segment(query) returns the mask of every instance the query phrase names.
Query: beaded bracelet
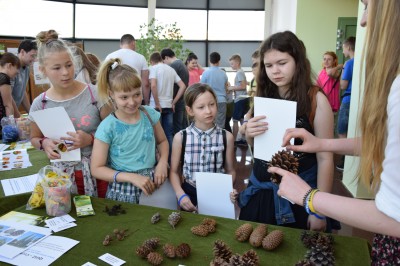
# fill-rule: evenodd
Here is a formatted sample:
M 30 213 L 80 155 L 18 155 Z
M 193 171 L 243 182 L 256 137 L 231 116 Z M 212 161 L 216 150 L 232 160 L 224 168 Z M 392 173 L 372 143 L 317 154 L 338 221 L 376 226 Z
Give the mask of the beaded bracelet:
M 310 188 L 306 193 L 303 198 L 303 203 L 304 209 L 306 206 L 307 201 L 306 201 L 312 190 L 312 188 Z
M 181 201 L 184 197 L 188 197 L 188 195 L 187 194 L 183 194 L 183 196 L 182 194 L 178 200 L 178 206 L 180 206 Z
M 120 172 L 121 174 L 121 171 L 116 171 L 113 176 L 113 182 L 116 183 L 117 183 L 117 177 Z
M 313 215 L 319 219 L 325 219 L 325 216 L 320 215 L 317 213 L 316 213 L 312 203 L 313 198 L 316 193 L 316 192 L 320 191 L 317 189 L 313 189 L 308 195 L 306 199 L 305 209 L 308 214 Z

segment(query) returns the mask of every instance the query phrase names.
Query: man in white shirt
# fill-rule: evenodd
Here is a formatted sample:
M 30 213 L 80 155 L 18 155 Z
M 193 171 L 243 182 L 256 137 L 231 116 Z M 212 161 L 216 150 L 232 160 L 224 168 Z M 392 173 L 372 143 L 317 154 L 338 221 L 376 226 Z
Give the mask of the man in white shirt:
M 120 49 L 116 51 L 111 53 L 107 56 L 105 60 L 113 58 L 117 58 L 121 59 L 122 63 L 130 66 L 138 72 L 141 77 L 142 83 L 142 88 L 144 103 L 147 104 L 149 103 L 149 97 L 150 93 L 149 84 L 149 71 L 148 67 L 147 62 L 144 56 L 140 54 L 135 51 L 136 45 L 135 38 L 130 34 L 125 34 L 121 37 L 120 44 Z

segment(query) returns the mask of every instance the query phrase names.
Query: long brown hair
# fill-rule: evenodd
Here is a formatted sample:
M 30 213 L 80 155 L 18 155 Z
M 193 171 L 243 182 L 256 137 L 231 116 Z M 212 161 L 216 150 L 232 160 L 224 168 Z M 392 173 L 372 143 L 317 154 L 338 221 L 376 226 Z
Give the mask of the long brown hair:
M 366 76 L 364 96 L 361 112 L 360 124 L 361 136 L 361 158 L 358 171 L 358 174 L 368 187 L 374 189 L 379 186 L 383 169 L 384 152 L 386 144 L 387 132 L 387 111 L 388 97 L 393 81 L 399 73 L 400 53 L 400 35 L 399 31 L 400 19 L 400 1 L 390 1 L 375 0 L 369 1 L 366 40 L 364 52 Z

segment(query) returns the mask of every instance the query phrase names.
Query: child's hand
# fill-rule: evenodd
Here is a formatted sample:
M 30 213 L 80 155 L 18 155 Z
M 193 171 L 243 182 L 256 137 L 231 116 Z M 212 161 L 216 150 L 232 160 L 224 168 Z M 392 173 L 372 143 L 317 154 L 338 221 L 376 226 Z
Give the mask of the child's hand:
M 67 132 L 67 134 L 71 137 L 62 137 L 61 140 L 67 141 L 72 143 L 71 147 L 70 145 L 68 149 L 68 150 L 72 150 L 89 146 L 92 144 L 92 138 L 91 134 L 85 132 L 81 130 L 77 130 L 75 134 L 75 132 Z
M 51 160 L 60 159 L 61 157 L 61 156 L 57 151 L 57 146 L 60 141 L 52 139 L 46 138 L 42 141 L 42 146 L 44 151 L 49 159 Z
M 197 212 L 197 208 L 193 205 L 188 196 L 186 196 L 180 201 L 180 205 L 179 207 L 189 212 Z
M 135 177 L 133 180 L 132 184 L 137 187 L 141 189 L 146 196 L 150 195 L 154 192 L 155 188 L 155 185 L 152 180 L 147 177 L 140 175 L 135 175 Z
M 161 161 L 159 161 L 155 169 L 154 176 L 154 182 L 157 188 L 159 188 L 165 181 L 168 175 L 168 163 Z
M 264 133 L 268 130 L 268 124 L 269 123 L 260 121 L 261 120 L 266 118 L 266 116 L 257 116 L 248 120 L 246 127 L 246 137 L 254 138 L 256 136 L 260 135 Z
M 233 204 L 235 204 L 239 194 L 235 188 L 230 194 L 230 199 Z

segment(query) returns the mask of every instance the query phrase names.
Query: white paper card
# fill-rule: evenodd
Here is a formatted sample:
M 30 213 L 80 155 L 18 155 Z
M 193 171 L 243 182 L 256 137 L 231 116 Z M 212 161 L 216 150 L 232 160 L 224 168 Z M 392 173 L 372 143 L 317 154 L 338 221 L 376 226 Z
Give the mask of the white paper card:
M 283 149 L 281 146 L 286 129 L 296 127 L 296 113 L 297 103 L 292 101 L 274 99 L 259 97 L 254 97 L 254 116 L 264 115 L 267 117 L 264 121 L 268 122 L 268 129 L 265 133 L 255 137 L 254 140 L 254 157 L 266 161 L 270 161 L 272 156 L 277 152 Z M 291 143 L 293 143 L 292 139 Z
M 49 236 L 42 241 L 36 244 L 25 251 L 11 260 L 1 260 L 14 265 L 19 265 L 23 266 L 28 265 L 49 265 L 56 260 L 70 249 L 79 243 L 78 241 L 64 237 L 58 236 Z
M 90 262 L 86 262 L 86 263 L 81 266 L 97 266 L 97 265 Z
M 1 179 L 1 184 L 3 188 L 5 196 L 7 196 L 25 193 L 34 191 L 33 190 L 37 179 L 37 174 L 32 174 L 34 175 L 25 176 L 17 178 L 13 178 L 2 180 Z
M 77 226 L 78 225 L 72 222 L 76 221 L 73 217 L 67 214 L 62 216 L 49 219 L 45 221 L 46 225 L 54 232 L 58 232 L 69 228 Z
M 117 266 L 125 264 L 126 262 L 108 253 L 106 253 L 98 258 L 101 260 L 102 260 L 107 263 L 114 266 Z
M 169 180 L 167 179 L 160 187 L 160 188 L 154 191 L 152 195 L 146 196 L 143 192 L 141 195 L 139 200 L 139 204 L 141 205 L 150 206 L 168 209 L 172 210 L 176 210 L 177 208 L 177 202 L 175 193 L 171 184 Z
M 57 107 L 31 112 L 30 114 L 40 129 L 43 135 L 49 138 L 54 139 L 59 139 L 62 137 L 69 137 L 66 132 L 76 132 L 73 124 L 64 107 Z M 61 161 L 81 161 L 81 153 L 79 148 L 74 150 L 65 152 L 60 152 L 61 158 L 57 160 L 51 160 L 52 162 Z
M 228 218 L 235 219 L 235 213 L 234 204 L 230 200 L 230 194 L 233 190 L 232 177 L 231 175 L 217 173 L 201 172 L 194 173 L 196 180 L 197 197 L 198 205 L 198 213 L 202 214 Z

